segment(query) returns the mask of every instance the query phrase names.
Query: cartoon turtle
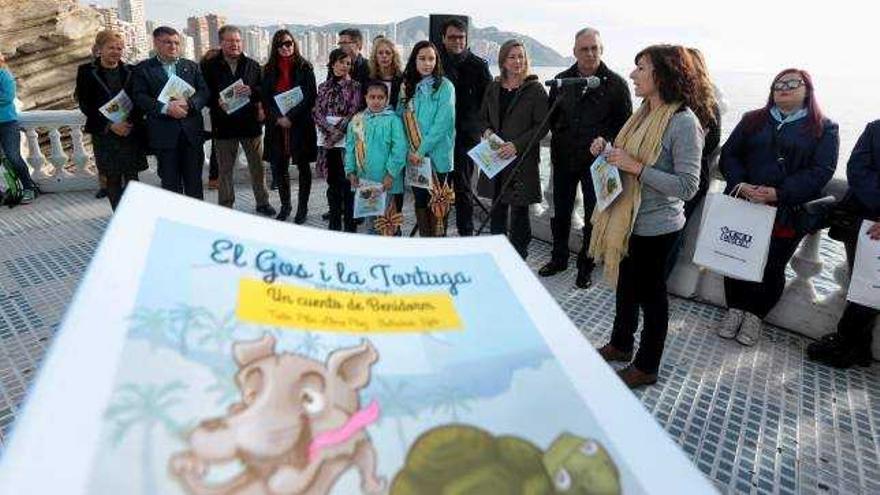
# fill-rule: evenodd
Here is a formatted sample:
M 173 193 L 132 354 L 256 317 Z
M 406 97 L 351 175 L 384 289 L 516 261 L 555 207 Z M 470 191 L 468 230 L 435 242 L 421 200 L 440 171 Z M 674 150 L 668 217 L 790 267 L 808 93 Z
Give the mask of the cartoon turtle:
M 546 453 L 527 440 L 513 436 L 495 436 L 484 430 L 468 425 L 454 424 L 436 427 L 422 434 L 411 446 L 402 469 L 395 477 L 390 489 L 390 495 L 431 495 L 504 494 L 545 495 L 562 494 L 593 495 L 620 494 L 618 471 L 603 447 L 596 442 L 567 434 L 560 435 Z

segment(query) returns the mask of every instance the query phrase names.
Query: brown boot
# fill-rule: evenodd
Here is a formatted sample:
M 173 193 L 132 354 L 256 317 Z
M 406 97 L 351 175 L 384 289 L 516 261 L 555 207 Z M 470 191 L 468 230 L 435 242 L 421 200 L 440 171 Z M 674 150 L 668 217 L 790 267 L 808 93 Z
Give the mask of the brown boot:
M 623 382 L 630 388 L 636 388 L 640 386 L 653 384 L 657 382 L 657 374 L 653 374 L 644 372 L 632 365 L 630 365 L 618 371 L 618 375 Z
M 420 237 L 433 237 L 434 227 L 432 222 L 433 218 L 432 216 L 426 208 L 415 208 L 416 220 Z
M 632 352 L 625 352 L 618 349 L 609 343 L 596 350 L 606 362 L 612 362 L 616 361 L 627 362 L 631 361 L 633 356 Z

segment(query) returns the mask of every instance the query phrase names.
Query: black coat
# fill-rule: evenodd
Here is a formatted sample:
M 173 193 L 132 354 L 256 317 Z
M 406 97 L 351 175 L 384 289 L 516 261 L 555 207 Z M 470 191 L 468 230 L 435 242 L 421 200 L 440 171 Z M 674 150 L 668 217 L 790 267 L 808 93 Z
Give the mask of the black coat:
M 461 56 L 453 56 L 441 48 L 440 55 L 444 74 L 455 87 L 456 109 L 456 148 L 464 146 L 469 149 L 479 141 L 481 132 L 480 110 L 486 89 L 492 79 L 487 62 L 468 50 Z
M 112 92 L 101 76 L 97 58 L 95 61 L 79 65 L 77 72 L 75 95 L 80 109 L 86 117 L 85 132 L 92 134 L 102 134 L 108 132 L 111 122 L 98 109 L 116 96 L 117 92 Z M 120 67 L 123 83 L 123 89 L 131 98 L 131 77 L 133 73 L 133 66 L 121 63 Z M 135 107 L 129 117 L 129 121 L 143 132 L 143 114 Z
M 130 134 L 124 137 L 117 135 L 110 130 L 111 121 L 100 112 L 100 108 L 119 94 L 110 89 L 103 77 L 103 72 L 99 68 L 99 61 L 95 61 L 78 66 L 75 94 L 80 109 L 86 117 L 85 131 L 93 136 L 92 144 L 96 165 L 101 173 L 131 173 L 145 170 L 147 166 L 144 153 L 146 145 L 146 132 L 143 113 L 134 107 L 127 120 L 134 125 Z M 122 88 L 131 97 L 131 79 L 134 69 L 131 65 L 120 64 Z
M 632 113 L 632 102 L 628 86 L 622 77 L 612 71 L 602 62 L 594 75 L 602 80 L 598 88 L 584 92 L 582 87 L 570 86 L 560 89 L 552 88 L 549 94 L 549 102 L 551 106 L 561 94 L 564 98 L 551 116 L 551 160 L 553 167 L 559 167 L 571 171 L 582 171 L 592 163 L 593 158 L 588 149 L 595 137 L 602 137 L 611 143 Z M 565 78 L 580 77 L 576 66 L 576 65 L 556 75 L 555 78 Z
M 304 100 L 285 115 L 293 122 L 289 132 L 289 148 L 295 163 L 311 163 L 317 159 L 317 136 L 312 114 L 317 92 L 314 70 L 307 61 L 291 67 L 293 87 L 301 87 Z M 261 93 L 263 100 L 263 105 L 267 115 L 264 138 L 264 159 L 272 163 L 280 163 L 284 157 L 283 129 L 275 123 L 282 115 L 273 97 L 278 93 L 275 88 L 278 77 L 275 68 L 264 67 Z
M 211 117 L 212 134 L 215 139 L 250 138 L 259 136 L 262 131 L 262 125 L 257 119 L 257 104 L 263 102 L 260 94 L 262 77 L 260 64 L 245 55 L 240 56 L 234 74 L 221 53 L 213 58 L 203 60 L 201 64 L 205 81 L 209 91 L 209 105 Z M 239 79 L 251 88 L 250 104 L 228 115 L 219 105 L 219 98 L 220 92 Z
M 880 119 L 868 124 L 853 149 L 847 165 L 847 176 L 850 192 L 860 207 L 861 211 L 864 216 L 875 220 L 880 219 Z
M 501 87 L 501 83 L 497 80 L 488 85 L 480 112 L 481 126 L 483 130 L 490 129 L 506 141 L 513 142 L 519 152 L 524 151 L 529 142 L 536 138 L 539 142 L 547 132 L 547 128 L 540 130 L 538 126 L 546 116 L 548 109 L 548 95 L 536 76 L 529 76 L 526 80 L 516 91 L 512 98 L 502 121 L 499 102 Z M 514 205 L 527 205 L 542 202 L 542 194 L 539 172 L 540 146 L 536 144 L 528 155 L 522 157 L 518 175 L 510 184 L 507 191 L 501 198 L 502 202 Z M 497 183 L 504 184 L 513 168 L 519 162 L 515 161 L 492 179 Z
M 156 100 L 169 78 L 158 58 L 154 57 L 141 62 L 136 66 L 132 79 L 132 101 L 145 114 L 149 146 L 153 149 L 174 149 L 182 132 L 191 146 L 201 146 L 203 142 L 203 134 L 204 124 L 202 112 L 208 101 L 208 90 L 198 65 L 192 61 L 182 58 L 177 61 L 176 75 L 191 85 L 197 91 L 189 100 L 189 108 L 187 116 L 182 119 L 175 119 L 162 113 L 163 104 Z

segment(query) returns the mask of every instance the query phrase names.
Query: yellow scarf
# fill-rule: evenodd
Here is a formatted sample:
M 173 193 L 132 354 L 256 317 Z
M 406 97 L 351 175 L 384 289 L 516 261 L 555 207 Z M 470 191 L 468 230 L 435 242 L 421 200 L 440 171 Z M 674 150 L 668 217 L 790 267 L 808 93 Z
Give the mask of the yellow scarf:
M 350 123 L 355 137 L 355 150 L 356 165 L 359 172 L 363 173 L 365 169 L 366 154 L 365 135 L 365 124 L 364 111 L 355 114 Z
M 405 100 L 403 115 L 403 121 L 406 133 L 409 139 L 410 148 L 413 153 L 417 152 L 421 145 L 422 137 L 418 122 L 416 118 L 414 104 L 415 96 L 414 92 L 413 97 L 407 100 L 405 99 L 406 89 L 406 83 L 402 83 L 400 91 L 400 101 Z
M 591 220 L 593 227 L 589 250 L 590 256 L 598 263 L 603 263 L 605 279 L 611 286 L 616 286 L 619 272 L 619 263 L 627 254 L 629 238 L 632 232 L 641 200 L 641 187 L 638 177 L 628 173 L 621 173 L 623 190 L 616 200 L 601 212 L 594 208 Z M 644 101 L 636 113 L 629 118 L 615 139 L 614 146 L 623 149 L 646 167 L 654 164 L 658 158 L 662 149 L 662 138 L 671 118 L 681 106 L 681 102 L 665 104 L 652 111 L 648 102 Z

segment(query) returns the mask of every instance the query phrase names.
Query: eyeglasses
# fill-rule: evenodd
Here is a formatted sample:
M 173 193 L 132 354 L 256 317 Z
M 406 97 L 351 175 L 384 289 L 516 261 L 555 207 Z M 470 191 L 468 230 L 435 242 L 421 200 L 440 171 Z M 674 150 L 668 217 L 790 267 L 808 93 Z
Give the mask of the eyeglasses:
M 772 85 L 772 90 L 778 91 L 793 90 L 805 85 L 805 81 L 801 79 L 790 79 L 788 80 L 778 81 Z
M 278 44 L 278 47 L 281 48 L 281 47 L 286 48 L 291 48 L 294 44 L 295 43 L 291 40 L 287 40 Z

